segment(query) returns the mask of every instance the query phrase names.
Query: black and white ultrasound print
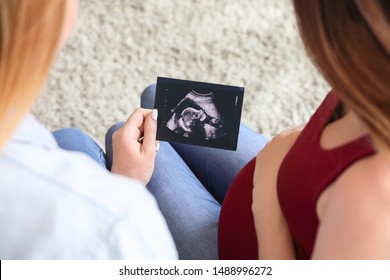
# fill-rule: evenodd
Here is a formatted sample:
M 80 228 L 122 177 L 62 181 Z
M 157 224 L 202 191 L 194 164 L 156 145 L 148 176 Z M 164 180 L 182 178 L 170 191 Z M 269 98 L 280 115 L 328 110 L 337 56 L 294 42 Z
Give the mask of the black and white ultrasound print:
M 166 124 L 167 128 L 184 137 L 191 138 L 198 138 L 206 140 L 216 139 L 225 135 L 222 118 L 214 102 L 214 93 L 212 92 L 202 94 L 192 89 L 171 111 L 171 116 Z
M 158 77 L 157 82 L 155 108 L 159 109 L 159 114 L 157 136 L 158 140 L 233 150 L 236 150 L 243 100 L 244 88 L 224 85 Z

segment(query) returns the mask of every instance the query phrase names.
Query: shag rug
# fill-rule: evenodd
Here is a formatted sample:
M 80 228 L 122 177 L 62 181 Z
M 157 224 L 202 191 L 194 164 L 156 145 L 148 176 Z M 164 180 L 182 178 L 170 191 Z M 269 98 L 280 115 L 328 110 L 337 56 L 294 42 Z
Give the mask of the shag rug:
M 67 45 L 57 57 L 45 89 L 33 110 L 34 115 L 51 130 L 63 127 L 78 127 L 93 137 L 99 144 L 103 145 L 105 132 L 112 124 L 125 119 L 138 106 L 141 91 L 159 76 L 241 86 L 245 86 L 245 92 L 242 122 L 257 131 L 270 137 L 287 128 L 306 122 L 329 89 L 329 85 L 324 81 L 307 57 L 298 33 L 291 0 L 94 0 L 80 0 L 77 26 Z

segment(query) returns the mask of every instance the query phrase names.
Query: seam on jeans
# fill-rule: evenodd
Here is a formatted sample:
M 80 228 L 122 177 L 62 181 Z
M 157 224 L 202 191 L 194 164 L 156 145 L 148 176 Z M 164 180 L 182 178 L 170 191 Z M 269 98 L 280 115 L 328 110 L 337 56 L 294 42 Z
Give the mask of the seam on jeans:
M 104 153 L 100 147 L 98 145 L 99 150 L 99 154 L 100 160 L 101 165 L 107 169 L 107 162 L 106 157 Z

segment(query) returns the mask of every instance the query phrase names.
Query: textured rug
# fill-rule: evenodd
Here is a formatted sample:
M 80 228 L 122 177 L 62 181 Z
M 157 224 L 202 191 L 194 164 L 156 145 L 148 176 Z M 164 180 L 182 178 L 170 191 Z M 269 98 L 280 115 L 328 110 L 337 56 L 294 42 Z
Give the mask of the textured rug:
M 146 0 L 80 0 L 78 25 L 67 45 L 58 56 L 43 94 L 32 111 L 50 130 L 62 127 L 78 127 L 94 137 L 98 143 L 103 144 L 105 132 L 113 123 L 126 119 L 133 109 L 139 106 L 139 96 L 145 86 L 156 81 L 156 76 L 161 76 L 240 86 L 245 86 L 245 94 L 242 121 L 253 129 L 270 137 L 287 128 L 307 121 L 329 89 L 307 57 L 299 37 L 290 0 Z

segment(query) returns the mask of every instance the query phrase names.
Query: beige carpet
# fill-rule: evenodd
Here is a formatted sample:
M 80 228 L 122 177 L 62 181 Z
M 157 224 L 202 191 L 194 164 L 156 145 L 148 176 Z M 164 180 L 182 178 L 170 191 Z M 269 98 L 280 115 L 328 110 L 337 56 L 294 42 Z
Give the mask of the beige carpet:
M 103 145 L 105 132 L 111 124 L 126 118 L 133 109 L 139 106 L 139 97 L 143 88 L 161 76 L 243 86 L 246 88 L 242 121 L 254 129 L 270 137 L 285 128 L 306 122 L 329 88 L 318 74 L 307 58 L 298 36 L 290 0 L 80 0 L 78 25 L 68 44 L 59 55 L 51 73 L 44 95 L 38 101 L 33 112 L 49 129 L 72 126 L 83 129 Z

